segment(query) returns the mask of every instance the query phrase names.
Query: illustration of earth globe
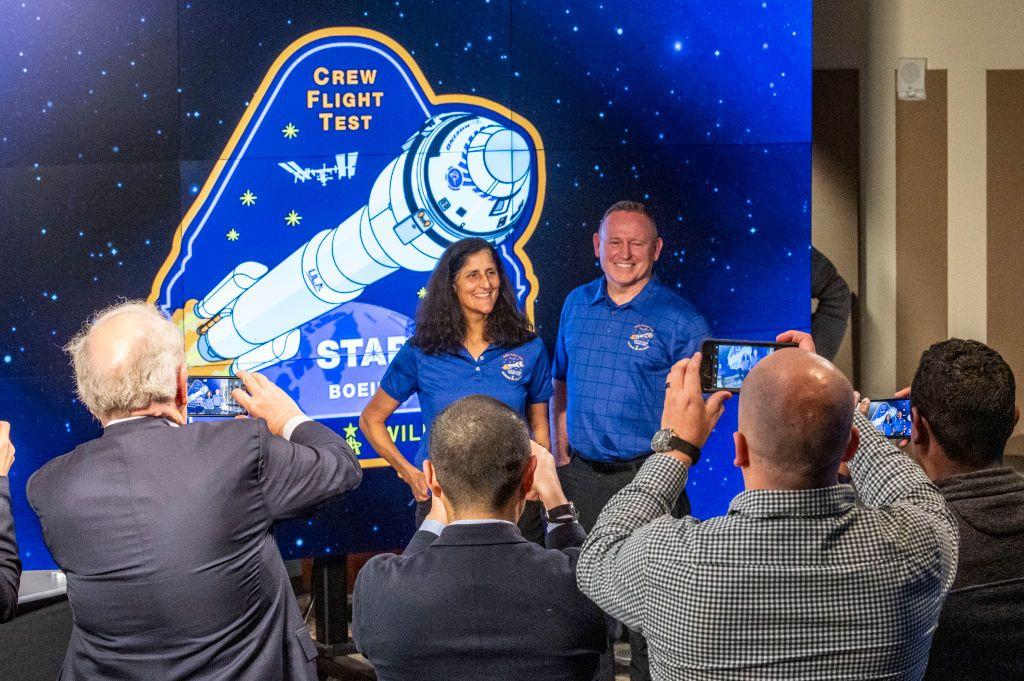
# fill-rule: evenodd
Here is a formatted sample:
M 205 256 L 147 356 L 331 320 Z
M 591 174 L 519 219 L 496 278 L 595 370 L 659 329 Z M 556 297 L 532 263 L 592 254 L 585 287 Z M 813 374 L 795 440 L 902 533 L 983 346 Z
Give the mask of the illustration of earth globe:
M 394 352 L 389 353 L 389 340 L 392 348 L 412 334 L 412 320 L 403 314 L 371 304 L 351 302 L 300 327 L 302 338 L 298 355 L 293 359 L 264 369 L 260 372 L 289 393 L 298 403 L 305 413 L 314 418 L 357 416 L 375 391 Z M 334 345 L 356 339 L 363 341 L 354 344 L 358 349 L 352 358 L 344 346 Z M 418 400 L 414 395 L 401 409 L 419 409 Z M 325 351 L 320 344 L 332 340 Z M 322 366 L 331 363 L 338 364 L 332 368 Z

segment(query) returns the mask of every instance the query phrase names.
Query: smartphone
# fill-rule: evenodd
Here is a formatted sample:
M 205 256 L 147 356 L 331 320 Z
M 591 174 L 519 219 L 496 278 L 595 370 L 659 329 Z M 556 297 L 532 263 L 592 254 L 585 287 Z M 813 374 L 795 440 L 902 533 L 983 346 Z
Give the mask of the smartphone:
M 909 438 L 911 433 L 911 412 L 910 399 L 891 398 L 883 400 L 871 400 L 868 409 L 868 417 L 874 426 L 888 438 Z
M 790 347 L 797 347 L 797 343 L 784 343 L 715 339 L 708 339 L 702 345 L 701 382 L 702 392 L 713 392 L 725 390 L 735 393 L 739 393 L 743 381 L 752 368 L 760 361 L 777 350 Z
M 190 376 L 187 381 L 187 414 L 189 418 L 228 418 L 246 414 L 245 409 L 232 398 L 231 393 L 233 389 L 243 387 L 241 379 L 234 377 L 224 377 Z

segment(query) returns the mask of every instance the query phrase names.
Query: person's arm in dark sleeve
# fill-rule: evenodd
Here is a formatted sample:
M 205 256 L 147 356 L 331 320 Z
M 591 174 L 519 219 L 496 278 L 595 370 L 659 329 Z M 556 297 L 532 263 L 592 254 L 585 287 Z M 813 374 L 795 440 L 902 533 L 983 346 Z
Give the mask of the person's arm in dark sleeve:
M 9 486 L 9 479 L 5 476 L 0 476 L 0 622 L 5 622 L 13 619 L 16 610 L 21 571 L 21 565 L 18 555 L 18 549 L 14 529 Z
M 818 354 L 830 360 L 834 358 L 841 344 L 852 309 L 852 297 L 850 289 L 833 264 L 816 249 L 812 248 L 811 255 L 811 296 L 819 301 L 811 319 L 812 333 Z
M 271 434 L 264 420 L 258 420 L 261 455 L 259 478 L 270 513 L 274 521 L 296 516 L 306 509 L 358 486 L 362 478 L 362 470 L 356 457 L 343 438 L 330 429 L 312 420 L 305 421 L 294 427 L 289 439 Z
M 569 548 L 575 548 L 582 547 L 587 537 L 586 532 L 582 525 L 578 522 L 554 523 L 549 521 L 548 527 L 545 538 L 545 546 L 549 549 L 561 550 Z
M 438 538 L 447 526 L 447 513 L 446 508 L 436 495 L 432 494 L 430 498 L 431 507 L 427 515 L 405 549 L 402 555 L 410 555 L 428 547 Z
M 416 531 L 403 552 L 403 555 L 409 555 L 415 553 L 428 547 L 439 537 L 440 531 L 432 528 L 424 529 L 422 525 L 420 529 Z M 425 521 L 425 525 L 430 521 Z

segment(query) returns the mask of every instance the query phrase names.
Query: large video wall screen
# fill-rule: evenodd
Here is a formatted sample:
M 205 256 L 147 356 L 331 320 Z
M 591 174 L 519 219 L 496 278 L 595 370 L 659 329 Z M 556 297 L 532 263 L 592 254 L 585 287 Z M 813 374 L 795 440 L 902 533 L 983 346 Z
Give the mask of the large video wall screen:
M 23 492 L 28 477 L 46 461 L 99 434 L 99 426 L 74 399 L 70 370 L 60 348 L 91 312 L 122 297 L 149 299 L 182 324 L 192 374 L 225 377 L 241 367 L 261 371 L 291 393 L 305 410 L 345 436 L 366 467 L 363 486 L 313 517 L 276 528 L 286 558 L 399 547 L 412 532 L 412 495 L 365 441 L 357 416 L 374 392 L 390 360 L 409 337 L 416 308 L 446 238 L 479 235 L 496 242 L 519 299 L 551 351 L 562 302 L 568 291 L 600 275 L 590 239 L 605 208 L 619 198 L 643 201 L 653 211 L 665 242 L 656 275 L 697 307 L 718 337 L 767 339 L 781 330 L 809 326 L 811 2 L 722 3 L 641 1 L 592 3 L 501 0 L 294 2 L 213 3 L 149 0 L 124 6 L 42 0 L 0 7 L 5 97 L 0 98 L 0 205 L 4 205 L 6 274 L 0 277 L 0 382 L 3 419 L 12 421 L 19 458 L 11 475 L 19 542 L 27 569 L 53 566 Z M 730 456 L 736 404 L 733 400 L 688 485 L 696 516 L 721 514 L 742 483 Z M 399 448 L 412 460 L 424 431 L 415 396 L 388 423 Z

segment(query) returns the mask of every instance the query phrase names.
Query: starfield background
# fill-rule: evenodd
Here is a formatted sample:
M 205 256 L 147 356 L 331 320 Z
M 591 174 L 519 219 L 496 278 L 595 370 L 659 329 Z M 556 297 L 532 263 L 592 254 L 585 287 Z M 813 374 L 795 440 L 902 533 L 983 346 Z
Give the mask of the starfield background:
M 0 356 L 0 418 L 11 421 L 18 459 L 11 474 L 18 539 L 27 569 L 53 566 L 23 492 L 30 474 L 101 430 L 74 397 L 69 366 L 61 348 L 91 312 L 122 297 L 145 298 L 177 228 L 274 58 L 295 39 L 326 26 L 358 26 L 383 32 L 409 50 L 438 94 L 474 94 L 503 104 L 538 127 L 546 155 L 546 198 L 538 229 L 525 247 L 540 282 L 535 321 L 550 350 L 562 302 L 569 290 L 599 275 L 589 240 L 605 207 L 619 198 L 641 199 L 653 209 L 666 242 L 656 273 L 699 308 L 718 337 L 767 338 L 786 328 L 809 327 L 811 5 L 809 0 L 704 2 L 495 0 L 287 2 L 24 0 L 0 4 Z M 368 469 L 362 486 L 311 520 L 287 523 L 277 529 L 283 553 L 287 557 L 400 547 L 412 531 L 411 495 L 389 468 Z M 734 400 L 689 483 L 695 512 L 703 517 L 722 513 L 742 483 L 731 463 L 731 432 L 736 421 Z

